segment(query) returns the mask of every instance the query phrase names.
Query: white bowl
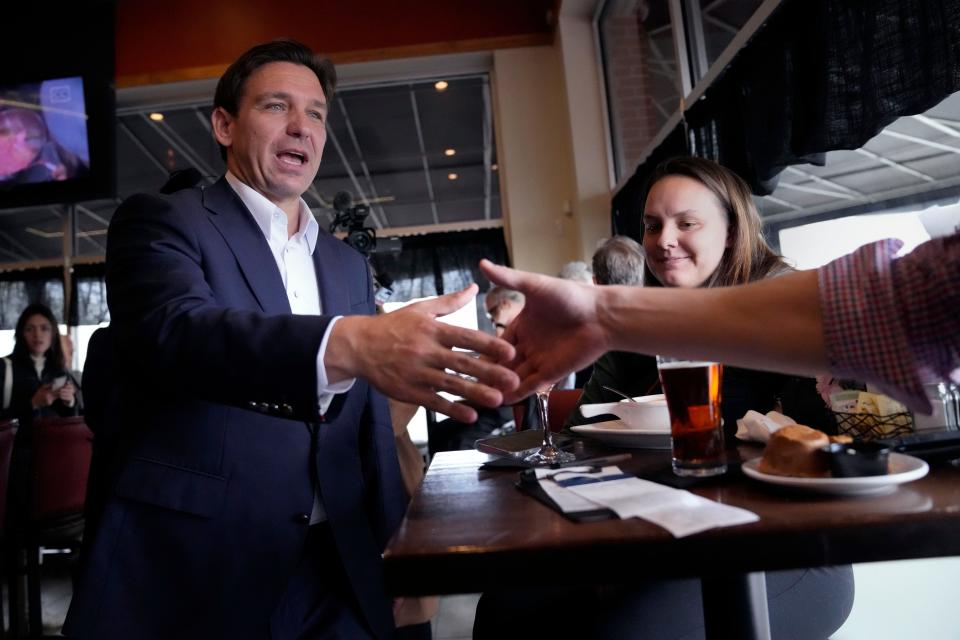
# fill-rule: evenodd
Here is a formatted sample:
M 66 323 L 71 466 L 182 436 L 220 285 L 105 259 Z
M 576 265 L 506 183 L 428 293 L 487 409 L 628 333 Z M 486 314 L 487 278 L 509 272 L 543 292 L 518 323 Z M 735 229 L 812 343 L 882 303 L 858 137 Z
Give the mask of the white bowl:
M 633 402 L 625 399 L 619 402 L 609 403 L 585 404 L 580 407 L 581 414 L 587 418 L 609 414 L 615 415 L 630 427 L 641 429 L 661 429 L 669 431 L 670 427 L 670 418 L 664 394 L 636 397 Z

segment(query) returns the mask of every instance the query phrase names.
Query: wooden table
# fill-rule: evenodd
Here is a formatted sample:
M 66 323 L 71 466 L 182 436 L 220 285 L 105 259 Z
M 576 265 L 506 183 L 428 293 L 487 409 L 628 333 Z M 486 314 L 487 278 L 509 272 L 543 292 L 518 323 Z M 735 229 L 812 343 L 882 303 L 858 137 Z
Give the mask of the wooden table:
M 503 581 L 524 574 L 526 586 L 536 586 L 535 567 L 545 562 L 563 562 L 564 571 L 543 578 L 551 584 L 625 584 L 634 576 L 673 578 L 702 577 L 707 637 L 769 637 L 763 571 L 900 559 L 960 555 L 960 469 L 950 466 L 935 466 L 927 477 L 880 496 L 838 497 L 786 492 L 733 473 L 722 480 L 690 488 L 694 493 L 719 502 L 745 508 L 761 516 L 757 523 L 713 530 L 677 540 L 662 528 L 638 519 L 575 523 L 516 489 L 517 470 L 478 471 L 488 456 L 472 450 L 436 454 L 399 530 L 388 545 L 384 557 L 388 590 L 397 595 L 472 593 L 509 585 Z M 620 467 L 648 479 L 669 469 L 669 451 L 638 451 Z M 746 460 L 761 454 L 758 448 L 742 446 L 736 454 Z

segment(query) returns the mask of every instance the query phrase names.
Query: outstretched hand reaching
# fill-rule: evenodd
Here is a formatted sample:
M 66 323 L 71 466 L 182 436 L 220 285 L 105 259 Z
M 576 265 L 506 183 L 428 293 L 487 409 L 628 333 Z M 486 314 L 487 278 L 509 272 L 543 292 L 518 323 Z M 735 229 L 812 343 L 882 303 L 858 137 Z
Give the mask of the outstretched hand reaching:
M 593 362 L 607 350 L 610 342 L 597 319 L 604 309 L 598 303 L 598 288 L 572 281 L 519 271 L 482 260 L 479 267 L 494 284 L 522 292 L 526 298 L 524 308 L 508 327 L 502 337 L 516 348 L 515 358 L 509 363 L 519 376 L 521 384 L 512 392 L 507 394 L 505 401 L 511 403 L 532 393 L 537 389 Z
M 363 377 L 383 393 L 396 399 L 424 406 L 468 423 L 476 420 L 477 413 L 469 404 L 495 408 L 503 403 L 505 394 L 513 391 L 518 383 L 518 375 L 501 364 L 514 358 L 514 350 L 507 342 L 481 332 L 451 325 L 436 320 L 464 306 L 478 292 L 475 284 L 464 290 L 407 306 L 391 313 L 374 317 L 364 316 L 343 317 L 333 328 L 325 358 L 330 381 L 352 377 Z M 467 404 L 451 402 L 438 394 L 439 390 L 464 398 Z M 455 347 L 471 351 L 483 357 L 452 349 Z

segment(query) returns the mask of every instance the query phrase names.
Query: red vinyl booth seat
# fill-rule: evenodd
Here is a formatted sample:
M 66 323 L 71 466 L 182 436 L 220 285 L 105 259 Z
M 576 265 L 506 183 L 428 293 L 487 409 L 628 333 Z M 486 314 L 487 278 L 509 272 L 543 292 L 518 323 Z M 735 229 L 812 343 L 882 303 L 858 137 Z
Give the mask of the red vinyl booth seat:
M 33 422 L 33 487 L 32 520 L 42 526 L 44 522 L 67 516 L 83 514 L 92 450 L 92 433 L 81 417 L 39 418 Z

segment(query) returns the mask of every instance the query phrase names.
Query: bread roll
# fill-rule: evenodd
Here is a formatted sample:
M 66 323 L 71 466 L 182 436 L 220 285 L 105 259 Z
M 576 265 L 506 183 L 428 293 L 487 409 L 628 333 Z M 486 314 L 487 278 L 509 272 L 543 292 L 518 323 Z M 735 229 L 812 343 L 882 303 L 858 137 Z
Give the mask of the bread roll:
M 822 432 L 803 425 L 789 425 L 778 430 L 772 434 L 767 444 L 765 452 L 758 468 L 759 472 L 775 475 L 799 477 L 823 477 L 830 474 L 826 457 L 822 455 L 820 449 L 830 444 L 829 438 Z

